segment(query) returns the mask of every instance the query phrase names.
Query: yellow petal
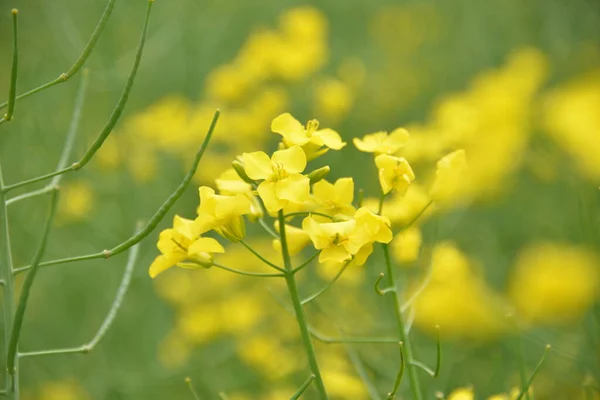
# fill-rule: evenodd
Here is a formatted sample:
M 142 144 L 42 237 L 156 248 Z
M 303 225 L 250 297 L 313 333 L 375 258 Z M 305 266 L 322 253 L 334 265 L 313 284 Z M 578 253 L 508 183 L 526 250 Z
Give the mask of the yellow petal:
M 162 255 L 158 255 L 155 259 L 149 268 L 149 274 L 151 278 L 155 278 L 159 274 L 175 265 L 178 262 L 183 260 L 185 256 L 177 257 Z
M 377 151 L 380 145 L 385 139 L 388 134 L 384 131 L 380 131 L 365 135 L 362 139 L 358 138 L 354 138 L 353 141 L 354 144 L 357 149 L 364 152 L 368 152 L 372 153 Z
M 293 146 L 287 149 L 274 152 L 272 159 L 274 163 L 282 165 L 285 170 L 289 173 L 299 173 L 303 172 L 306 167 L 307 162 L 305 154 L 301 147 L 297 146 Z M 255 179 L 251 175 L 250 178 Z
M 338 179 L 335 183 L 335 189 L 337 201 L 340 204 L 351 204 L 353 200 L 354 196 L 354 184 L 353 179 L 348 177 L 349 178 L 342 178 Z
M 308 177 L 300 174 L 291 174 L 290 176 L 275 183 L 276 185 L 276 194 L 277 198 L 297 203 L 301 203 L 309 199 L 310 191 L 310 181 Z
M 272 166 L 271 161 L 266 153 L 259 151 L 255 152 L 249 153 L 243 153 L 242 159 L 246 173 L 251 179 L 256 180 L 263 179 L 267 179 L 273 174 L 273 170 Z
M 271 130 L 276 133 L 282 135 L 287 145 L 303 145 L 309 141 L 309 139 L 304 130 L 304 128 L 300 122 L 295 119 L 290 113 L 285 113 L 278 116 L 272 121 Z
M 343 148 L 347 143 L 343 142 L 339 134 L 335 131 L 331 129 L 327 128 L 325 129 L 319 130 L 314 133 L 313 138 L 317 137 L 321 139 L 324 145 L 329 148 L 335 150 L 339 150 Z
M 343 246 L 339 245 L 328 247 L 322 250 L 319 256 L 319 263 L 331 262 L 335 262 L 340 263 L 351 259 L 352 256 L 348 252 Z
M 389 134 L 388 141 L 390 145 L 394 147 L 394 153 L 400 148 L 407 144 L 410 138 L 410 134 L 406 129 L 402 128 L 397 128 Z
M 197 255 L 201 253 L 224 253 L 224 248 L 218 241 L 213 238 L 205 237 L 200 237 L 193 242 L 190 246 L 188 250 L 188 255 L 192 256 Z
M 276 183 L 270 182 L 265 181 L 260 184 L 257 189 L 259 195 L 263 201 L 266 208 L 271 214 L 278 211 L 285 206 L 286 201 L 282 203 L 276 196 Z
M 215 210 L 215 216 L 219 219 L 227 219 L 240 216 L 246 214 L 250 213 L 251 204 L 250 199 L 245 196 L 241 194 L 239 194 L 231 197 L 229 196 L 218 196 L 218 198 Z

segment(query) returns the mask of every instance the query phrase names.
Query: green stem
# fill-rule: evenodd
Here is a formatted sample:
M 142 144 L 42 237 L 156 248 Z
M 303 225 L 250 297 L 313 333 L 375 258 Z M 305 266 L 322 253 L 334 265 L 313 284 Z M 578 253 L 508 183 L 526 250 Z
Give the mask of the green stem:
M 107 5 L 87 44 L 76 61 L 67 72 L 62 74 L 57 78 L 29 91 L 17 96 L 15 100 L 19 100 L 30 96 L 34 94 L 58 84 L 65 82 L 79 71 L 91 53 L 111 14 L 116 0 L 109 0 Z M 8 106 L 9 102 L 7 102 L 0 104 L 0 110 Z
M 39 264 L 40 267 L 62 264 L 80 261 L 96 259 L 107 258 L 120 253 L 128 249 L 139 242 L 151 233 L 160 222 L 164 216 L 183 193 L 189 184 L 195 174 L 201 159 L 211 139 L 215 127 L 221 112 L 217 110 L 214 115 L 211 124 L 203 142 L 194 160 L 190 169 L 179 185 L 161 206 L 142 229 L 125 241 L 114 247 L 110 250 L 105 250 L 101 252 L 80 256 L 71 257 L 62 259 L 46 261 Z M 16 274 L 29 270 L 32 266 L 26 266 L 12 270 Z
M 298 390 L 291 396 L 289 400 L 295 400 L 299 399 L 309 386 L 315 378 L 315 374 L 311 374 L 304 382 Z
M 301 304 L 304 305 L 312 301 L 324 293 L 332 287 L 334 283 L 338 280 L 349 265 L 351 261 L 351 260 L 347 262 L 341 267 L 341 268 L 331 281 L 321 289 L 312 295 L 306 298 L 301 301 Z
M 281 247 L 284 265 L 286 273 L 285 277 L 289 293 L 301 335 L 304 348 L 312 374 L 315 376 L 315 382 L 320 400 L 327 400 L 328 396 L 321 375 L 308 326 L 298 291 L 290 255 L 288 249 L 285 227 L 285 217 L 282 210 L 279 210 L 278 216 L 281 241 Z
M 7 104 L 7 111 L 2 120 L 11 121 L 13 117 L 14 113 L 16 94 L 17 75 L 18 69 L 18 10 L 14 9 L 13 8 L 12 12 L 13 28 L 13 56 L 11 78 L 8 101 Z
M 273 277 L 282 277 L 286 276 L 282 273 L 260 273 L 256 272 L 246 271 L 239 270 L 215 263 L 213 263 L 212 266 L 221 269 L 237 274 L 242 275 L 254 277 L 260 277 L 264 278 Z
M 86 165 L 100 148 L 110 134 L 120 118 L 124 110 L 134 83 L 141 60 L 146 41 L 147 34 L 151 11 L 154 0 L 148 0 L 148 4 L 142 32 L 139 44 L 137 49 L 134 63 L 122 93 L 109 119 L 95 140 L 80 160 L 70 166 L 47 174 L 6 186 L 2 189 L 7 192 L 21 187 L 48 179 L 71 171 L 77 171 Z
M 406 373 L 408 376 L 412 394 L 412 399 L 417 400 L 422 400 L 423 398 L 422 390 L 415 366 L 412 364 L 414 360 L 412 347 L 409 336 L 405 329 L 405 324 L 403 315 L 401 311 L 401 301 L 397 290 L 390 292 L 393 304 L 398 334 L 403 345 L 404 355 L 406 363 Z M 389 253 L 389 249 L 387 244 L 382 244 L 386 266 L 389 287 L 393 287 L 395 284 L 395 276 Z
M 260 260 L 267 265 L 285 274 L 286 270 L 269 261 L 254 249 L 246 242 L 244 240 L 240 240 L 239 244 L 241 244 Z
M 318 212 L 295 212 L 293 213 L 285 214 L 284 217 L 286 219 L 292 218 L 296 216 L 305 216 L 314 215 L 321 216 L 327 218 L 334 221 L 334 217 L 327 214 L 322 213 Z
M 12 326 L 7 354 L 7 367 L 8 373 L 12 376 L 16 375 L 17 350 L 22 326 L 25 313 L 27 306 L 30 293 L 38 268 L 40 260 L 44 254 L 50 230 L 54 217 L 58 200 L 58 189 L 53 192 L 50 209 L 39 246 L 32 261 L 32 266 L 25 278 L 22 287 L 17 308 L 14 317 L 14 322 Z

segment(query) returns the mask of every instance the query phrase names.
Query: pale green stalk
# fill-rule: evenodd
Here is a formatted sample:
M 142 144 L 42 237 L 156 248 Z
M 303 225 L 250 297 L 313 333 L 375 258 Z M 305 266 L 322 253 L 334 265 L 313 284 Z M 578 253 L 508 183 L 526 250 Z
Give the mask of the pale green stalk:
M 7 192 L 18 188 L 24 186 L 38 182 L 69 172 L 78 170 L 85 166 L 92 158 L 99 149 L 110 134 L 120 118 L 123 112 L 133 86 L 141 60 L 146 41 L 147 34 L 151 11 L 154 0 L 148 0 L 148 5 L 144 22 L 142 33 L 131 72 L 128 78 L 121 96 L 116 105 L 109 119 L 93 143 L 79 161 L 74 163 L 68 167 L 54 171 L 50 173 L 26 180 L 10 185 L 4 187 L 2 191 Z
M 10 86 L 9 91 L 9 95 L 7 105 L 7 111 L 3 118 L 2 117 L 2 122 L 7 121 L 11 121 L 13 117 L 14 113 L 16 98 L 16 90 L 18 71 L 18 9 L 14 9 L 10 12 L 12 13 L 13 27 L 13 56 L 12 65 Z
M 328 396 L 325 387 L 320 371 L 307 323 L 302 304 L 300 298 L 295 278 L 294 269 L 291 262 L 291 258 L 288 249 L 285 224 L 285 217 L 281 209 L 278 214 L 279 227 L 280 231 L 281 250 L 286 273 L 285 277 L 292 304 L 300 331 L 305 352 L 308 359 L 309 366 L 312 373 L 315 377 L 315 382 L 317 389 L 318 395 L 321 400 L 327 400 Z
M 116 0 L 109 0 L 107 5 L 102 15 L 89 40 L 82 52 L 71 68 L 65 73 L 63 73 L 57 78 L 29 91 L 15 97 L 15 100 L 19 100 L 30 96 L 43 90 L 68 80 L 78 72 L 84 64 L 91 53 L 107 22 L 109 17 L 111 14 Z M 10 101 L 10 98 L 7 102 L 0 104 L 0 109 L 7 107 Z
M 309 386 L 315 378 L 315 374 L 311 374 L 305 381 L 297 391 L 291 396 L 289 400 L 295 400 L 299 399 Z
M 336 281 L 340 278 L 343 273 L 350 264 L 351 260 L 347 262 L 346 262 L 341 268 L 331 281 L 321 289 L 312 295 L 302 300 L 301 299 L 301 304 L 304 305 L 314 300 L 331 288 Z

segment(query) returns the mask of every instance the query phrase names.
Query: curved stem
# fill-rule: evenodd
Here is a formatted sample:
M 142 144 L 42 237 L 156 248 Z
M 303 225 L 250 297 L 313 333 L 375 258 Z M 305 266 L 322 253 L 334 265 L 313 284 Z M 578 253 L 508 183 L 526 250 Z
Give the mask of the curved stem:
M 13 55 L 11 77 L 8 100 L 7 103 L 7 111 L 2 120 L 5 121 L 11 121 L 13 117 L 16 99 L 16 89 L 18 70 L 18 10 L 14 9 L 10 12 L 12 13 L 13 27 Z
M 123 112 L 133 86 L 141 60 L 146 41 L 147 34 L 151 11 L 154 0 L 149 0 L 140 41 L 137 50 L 133 66 L 122 93 L 109 119 L 95 140 L 80 160 L 68 167 L 40 176 L 10 185 L 4 186 L 4 191 L 7 192 L 21 187 L 48 179 L 71 171 L 77 171 L 86 165 L 100 148 L 119 120 Z
M 47 261 L 39 264 L 40 267 L 62 264 L 80 261 L 104 258 L 108 258 L 124 251 L 138 243 L 152 232 L 172 206 L 176 202 L 186 189 L 193 177 L 196 171 L 204 153 L 210 141 L 221 111 L 217 110 L 214 115 L 211 124 L 200 149 L 197 153 L 190 169 L 179 185 L 161 206 L 142 229 L 125 241 L 114 247 L 110 250 L 105 250 L 101 252 L 85 255 Z M 17 274 L 26 271 L 32 267 L 29 266 L 13 269 L 13 274 Z
M 14 322 L 12 326 L 7 354 L 7 367 L 8 373 L 13 377 L 16 373 L 16 356 L 23 320 L 32 286 L 38 269 L 39 263 L 45 251 L 47 241 L 54 217 L 58 198 L 58 190 L 55 190 L 52 197 L 49 214 L 44 228 L 42 237 L 38 248 L 31 264 L 31 268 L 25 278 L 23 284 L 14 318 Z
M 290 400 L 295 400 L 299 399 L 313 381 L 315 379 L 315 375 L 311 374 L 305 381 L 301 386 L 290 398 Z
M 91 53 L 111 14 L 116 0 L 109 0 L 106 7 L 88 42 L 79 57 L 67 72 L 62 74 L 57 78 L 29 91 L 15 97 L 15 100 L 20 100 L 48 88 L 60 83 L 65 82 L 79 71 Z M 0 104 L 0 110 L 8 106 L 9 102 L 7 102 Z
M 314 374 L 317 391 L 321 400 L 327 400 L 328 396 L 325 387 L 320 371 L 307 323 L 302 304 L 301 303 L 289 253 L 285 229 L 285 219 L 282 209 L 278 213 L 282 256 L 286 273 L 285 277 L 289 294 L 291 299 L 297 321 L 300 331 L 304 348 L 312 374 Z
M 333 286 L 334 283 L 338 280 L 349 265 L 351 261 L 351 260 L 347 262 L 346 262 L 330 282 L 320 290 L 312 295 L 306 298 L 301 301 L 301 304 L 304 305 L 312 301 L 321 295 Z
M 327 214 L 322 213 L 318 212 L 293 212 L 295 213 L 284 214 L 284 219 L 292 218 L 296 216 L 305 216 L 314 215 L 321 216 L 327 218 L 334 221 L 334 217 Z
M 267 265 L 283 273 L 287 272 L 286 271 L 286 270 L 280 267 L 273 263 L 268 260 L 255 250 L 246 242 L 244 240 L 240 240 L 239 243 L 241 244 L 260 260 Z
M 262 277 L 266 278 L 271 277 L 283 277 L 286 276 L 282 273 L 275 273 L 271 274 L 267 273 L 262 273 L 246 271 L 239 270 L 228 267 L 213 262 L 212 266 L 230 272 L 241 275 L 256 277 Z
M 305 261 L 301 264 L 295 268 L 294 267 L 293 273 L 296 274 L 307 266 L 319 255 L 321 251 L 319 250 L 316 252 Z
M 130 285 L 132 276 L 139 250 L 139 245 L 131 247 L 125 269 L 119 286 L 110 308 L 104 320 L 94 336 L 89 342 L 83 345 L 74 347 L 25 352 L 19 352 L 17 356 L 20 358 L 62 354 L 87 353 L 91 352 L 104 337 L 112 325 L 115 319 Z

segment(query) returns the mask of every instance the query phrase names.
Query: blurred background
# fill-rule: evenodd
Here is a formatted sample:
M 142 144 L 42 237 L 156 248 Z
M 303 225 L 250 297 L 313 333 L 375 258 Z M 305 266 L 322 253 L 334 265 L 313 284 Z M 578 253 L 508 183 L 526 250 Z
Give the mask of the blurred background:
M 314 166 L 331 165 L 329 180 L 352 175 L 368 197 L 379 195 L 376 170 L 370 156 L 353 149 L 351 138 L 404 126 L 411 134 L 410 144 L 400 152 L 413 166 L 418 177 L 405 199 L 391 199 L 385 209 L 397 227 L 411 220 L 427 201 L 437 159 L 460 147 L 466 151 L 471 177 L 462 199 L 425 216 L 392 247 L 407 298 L 427 275 L 431 281 L 413 305 L 414 326 L 411 332 L 419 359 L 433 366 L 435 359 L 435 324 L 441 325 L 444 354 L 441 376 L 435 380 L 422 376 L 429 397 L 470 385 L 481 399 L 518 387 L 522 368 L 529 375 L 549 342 L 553 346 L 532 390 L 538 399 L 600 399 L 600 262 L 600 46 L 600 4 L 596 0 L 394 1 L 221 1 L 156 0 L 145 55 L 123 119 L 87 169 L 64 176 L 59 213 L 45 259 L 90 253 L 114 246 L 129 237 L 137 220 L 149 218 L 181 181 L 217 107 L 223 112 L 209 153 L 202 162 L 194 182 L 159 227 L 169 227 L 174 213 L 193 219 L 198 202 L 197 185 L 212 183 L 240 152 L 275 149 L 278 138 L 269 129 L 272 118 L 287 110 L 303 122 L 313 118 L 338 131 L 349 144 L 345 150 L 325 155 Z M 293 320 L 279 303 L 286 293 L 274 282 L 229 275 L 219 271 L 170 270 L 152 281 L 146 269 L 156 255 L 157 230 L 143 242 L 133 281 L 113 328 L 92 354 L 24 359 L 20 368 L 24 400 L 192 398 L 183 379 L 190 376 L 202 399 L 216 399 L 221 391 L 232 399 L 287 399 L 309 374 Z M 34 286 L 23 330 L 22 351 L 82 344 L 91 339 L 109 308 L 121 277 L 126 255 L 41 269 Z M 0 93 L 8 93 L 12 42 L 10 8 L 20 9 L 20 66 L 18 93 L 35 87 L 66 71 L 81 52 L 106 4 L 102 0 L 0 1 Z M 5 182 L 11 183 L 52 171 L 62 150 L 80 77 L 18 102 L 15 121 L 2 127 L 2 159 Z M 119 1 L 88 63 L 90 82 L 73 159 L 80 157 L 102 127 L 119 96 L 130 69 L 141 29 L 147 1 Z M 328 335 L 390 336 L 395 329 L 387 304 L 373 292 L 373 283 L 384 267 L 377 251 L 366 266 L 349 268 L 334 288 L 307 309 L 312 326 Z M 369 344 L 349 346 L 317 343 L 317 350 L 332 399 L 382 398 L 391 388 L 399 365 L 395 345 Z M 28 265 L 35 250 L 47 208 L 47 198 L 39 197 L 10 205 L 9 214 L 15 266 Z M 311 293 L 333 277 L 337 270 L 315 264 L 302 279 L 301 291 Z M 241 246 L 229 245 L 221 263 L 238 268 L 258 268 Z M 267 238 L 252 234 L 254 245 L 272 258 L 277 257 Z M 411 398 L 404 385 L 398 397 Z

